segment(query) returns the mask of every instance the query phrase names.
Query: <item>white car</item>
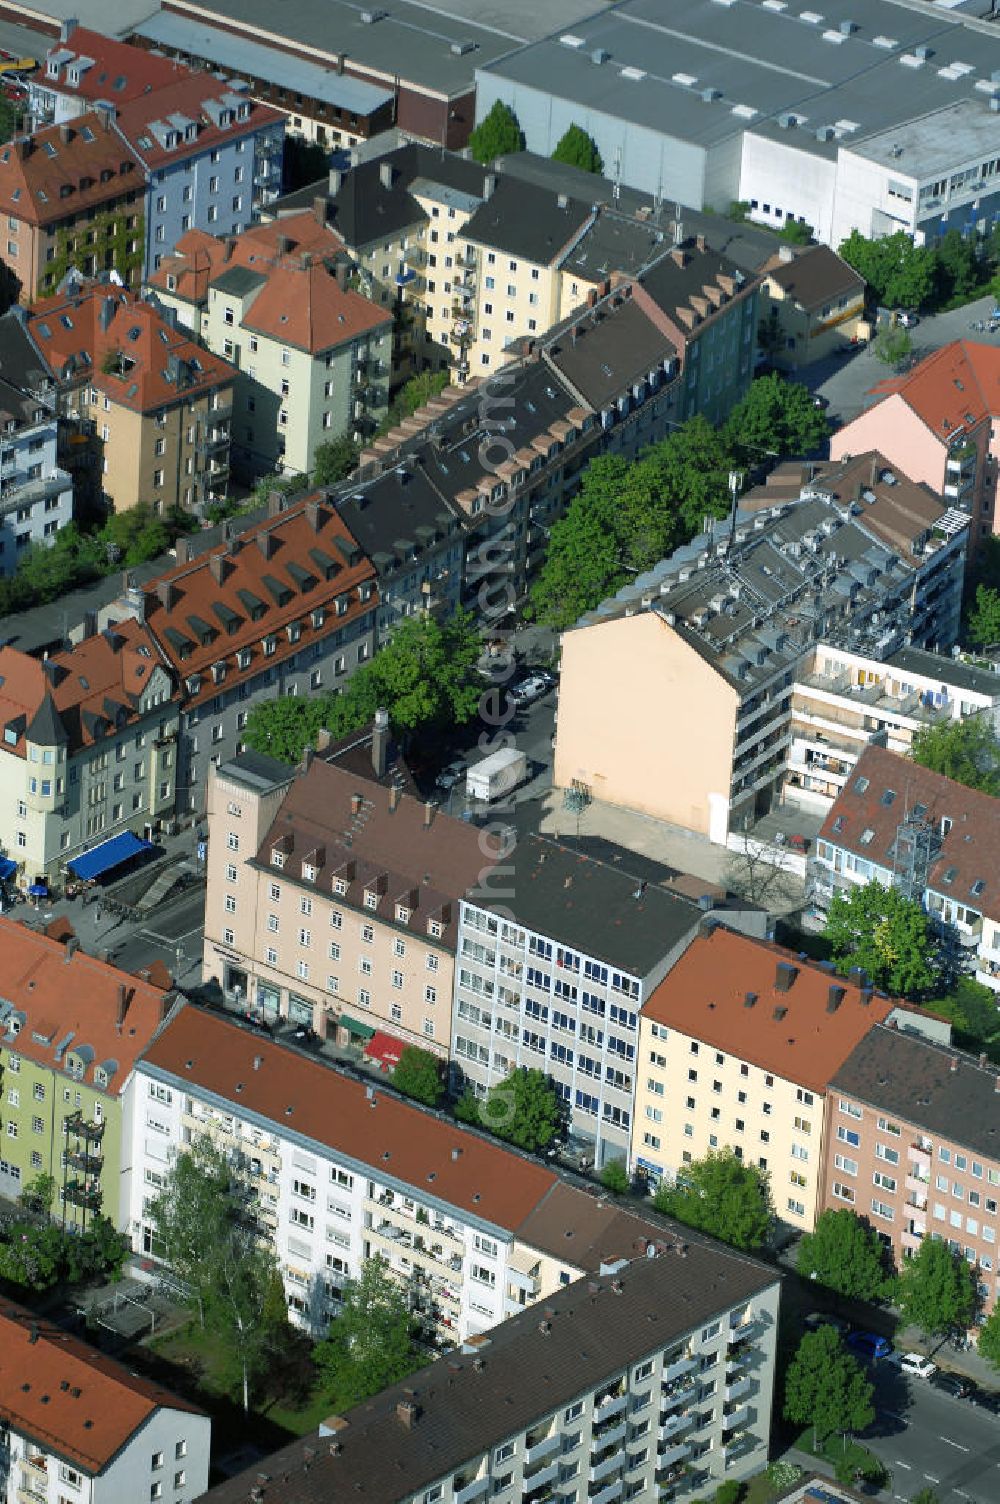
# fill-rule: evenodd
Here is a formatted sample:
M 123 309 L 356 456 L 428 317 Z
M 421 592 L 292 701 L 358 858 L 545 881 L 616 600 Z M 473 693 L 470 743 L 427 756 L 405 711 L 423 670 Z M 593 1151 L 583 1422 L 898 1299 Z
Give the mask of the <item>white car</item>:
M 526 704 L 531 703 L 545 694 L 550 686 L 538 675 L 532 675 L 512 687 L 509 693 L 516 704 Z
M 901 1372 L 918 1378 L 929 1379 L 937 1370 L 937 1365 L 922 1354 L 910 1351 L 903 1353 L 893 1352 L 887 1361 L 899 1368 Z

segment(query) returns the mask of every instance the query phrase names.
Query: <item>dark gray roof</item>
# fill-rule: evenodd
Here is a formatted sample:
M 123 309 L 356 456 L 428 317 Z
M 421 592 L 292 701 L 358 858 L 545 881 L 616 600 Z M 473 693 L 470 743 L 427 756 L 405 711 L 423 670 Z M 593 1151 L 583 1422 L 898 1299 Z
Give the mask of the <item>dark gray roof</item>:
M 373 563 L 380 578 L 404 565 L 417 553 L 423 553 L 462 530 L 462 515 L 444 499 L 430 480 L 424 467 L 418 463 L 392 469 L 341 497 L 337 502 L 338 509 L 352 535 Z M 399 545 L 404 542 L 411 546 L 403 550 Z
M 839 297 L 863 295 L 866 285 L 863 278 L 835 252 L 825 245 L 816 245 L 796 253 L 787 247 L 780 248 L 789 259 L 770 270 L 768 274 L 771 280 L 781 286 L 792 300 L 808 311 L 832 302 Z
M 527 182 L 500 175 L 492 195 L 468 221 L 462 233 L 468 241 L 481 244 L 539 265 L 550 265 L 572 245 L 594 214 L 592 201 L 575 199 Z
M 212 280 L 212 287 L 217 291 L 241 297 L 263 286 L 267 280 L 266 276 L 248 267 L 235 266 L 229 268 Z
M 658 306 L 672 317 L 677 308 L 689 305 L 691 297 L 700 295 L 705 285 L 715 283 L 719 275 L 731 277 L 739 284 L 745 282 L 744 274 L 729 258 L 714 250 L 707 242 L 704 250 L 695 247 L 695 243 L 688 239 L 682 242 L 687 249 L 683 265 L 679 265 L 666 246 L 660 258 L 642 273 L 639 280 Z
M 99 611 L 119 598 L 122 590 L 122 575 L 116 572 L 93 584 L 58 597 L 54 600 L 26 611 L 18 611 L 0 620 L 0 640 L 36 656 L 44 650 L 61 647 L 82 623 L 87 611 Z M 146 584 L 173 567 L 175 561 L 168 553 L 144 564 L 130 567 L 127 574 L 139 584 Z
M 643 978 L 700 922 L 699 906 L 639 877 L 632 866 L 629 851 L 622 852 L 621 866 L 599 861 L 548 837 L 530 835 L 520 839 L 503 865 L 503 893 L 493 897 L 487 887 L 468 895 L 469 900 L 486 908 L 501 907 L 531 930 Z
M 1000 674 L 955 658 L 916 648 L 908 648 L 900 650 L 887 659 L 888 665 L 896 669 L 923 675 L 958 688 L 993 697 L 1000 697 Z
M 19 388 L 36 389 L 50 377 L 47 367 L 24 326 L 25 311 L 19 307 L 12 307 L 0 320 L 0 377 Z
M 259 792 L 264 792 L 278 788 L 292 781 L 296 773 L 295 766 L 265 754 L 248 749 L 221 765 L 218 771 L 221 776 Z
M 68 744 L 69 738 L 50 694 L 46 692 L 25 733 L 26 739 L 40 746 L 55 746 Z
M 951 1142 L 983 1154 L 996 1163 L 1000 1160 L 1000 1099 L 997 1067 L 910 1033 L 878 1025 L 858 1045 L 832 1079 L 829 1091 L 842 1090 L 864 1103 Z
M 602 303 L 588 316 L 578 321 L 546 346 L 546 357 L 592 408 L 599 409 L 615 399 L 624 389 L 647 376 L 650 371 L 663 366 L 663 361 L 678 354 L 677 348 L 634 301 L 627 299 L 618 309 Z
M 536 1307 L 509 1319 L 476 1340 L 474 1352 L 454 1352 L 324 1426 L 319 1434 L 296 1442 L 203 1496 L 211 1504 L 246 1504 L 251 1479 L 263 1471 L 273 1480 L 262 1496 L 271 1504 L 321 1504 L 354 1497 L 357 1490 L 369 1504 L 390 1504 L 410 1496 L 579 1397 L 631 1365 L 657 1353 L 710 1318 L 747 1303 L 777 1282 L 775 1272 L 723 1249 L 680 1244 L 685 1256 L 669 1251 L 654 1258 L 640 1257 L 613 1276 L 582 1278 L 546 1300 L 543 1313 Z M 413 1425 L 405 1426 L 396 1409 L 405 1400 L 418 1406 Z M 341 1443 L 336 1456 L 323 1435 Z

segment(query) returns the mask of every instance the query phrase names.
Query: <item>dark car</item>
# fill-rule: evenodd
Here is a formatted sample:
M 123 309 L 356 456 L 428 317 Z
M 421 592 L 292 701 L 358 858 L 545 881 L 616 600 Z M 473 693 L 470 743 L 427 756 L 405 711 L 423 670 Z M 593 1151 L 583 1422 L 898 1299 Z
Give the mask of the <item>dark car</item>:
M 892 1350 L 891 1344 L 885 1337 L 869 1332 L 862 1331 L 851 1333 L 847 1338 L 847 1346 L 864 1357 L 875 1361 L 886 1358 Z
M 995 1391 L 985 1390 L 973 1384 L 965 1398 L 973 1405 L 993 1415 L 1000 1415 L 1000 1394 Z
M 929 1380 L 931 1386 L 956 1398 L 965 1398 L 969 1396 L 972 1387 L 970 1381 L 955 1374 L 938 1369 Z

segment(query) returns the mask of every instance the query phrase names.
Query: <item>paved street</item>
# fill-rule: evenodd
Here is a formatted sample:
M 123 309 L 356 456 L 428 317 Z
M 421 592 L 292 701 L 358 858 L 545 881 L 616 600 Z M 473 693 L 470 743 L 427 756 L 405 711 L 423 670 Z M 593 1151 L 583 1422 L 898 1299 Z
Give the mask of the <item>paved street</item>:
M 923 1488 L 933 1487 L 943 1504 L 959 1499 L 980 1504 L 996 1504 L 1000 1496 L 1000 1429 L 996 1417 L 932 1388 L 926 1381 L 907 1378 L 880 1364 L 875 1376 L 878 1413 L 876 1424 L 863 1440 L 882 1459 L 892 1475 L 892 1493 L 899 1500 L 909 1500 Z

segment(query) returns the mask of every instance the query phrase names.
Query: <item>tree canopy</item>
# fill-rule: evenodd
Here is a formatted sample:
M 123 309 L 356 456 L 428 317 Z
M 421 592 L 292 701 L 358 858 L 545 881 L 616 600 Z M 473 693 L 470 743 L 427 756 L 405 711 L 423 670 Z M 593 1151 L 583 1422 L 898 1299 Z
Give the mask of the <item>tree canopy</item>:
M 516 116 L 512 110 L 498 99 L 487 114 L 470 135 L 469 146 L 472 157 L 486 166 L 499 156 L 524 151 L 525 139 Z
M 859 966 L 865 971 L 871 983 L 893 995 L 914 998 L 924 995 L 933 987 L 937 976 L 935 961 L 936 947 L 928 918 L 919 903 L 906 897 L 896 888 L 887 888 L 875 881 L 835 894 L 830 904 L 824 935 L 831 944 L 834 962 L 843 972 Z
M 820 1442 L 833 1434 L 846 1434 L 861 1431 L 874 1420 L 873 1388 L 855 1359 L 845 1350 L 839 1334 L 830 1325 L 823 1325 L 814 1332 L 808 1332 L 803 1336 L 787 1370 L 784 1397 L 784 1417 L 797 1425 L 812 1425 L 815 1439 Z
M 742 1250 L 760 1249 L 767 1241 L 773 1225 L 774 1215 L 768 1172 L 738 1158 L 730 1147 L 711 1151 L 703 1158 L 688 1164 L 673 1184 L 662 1183 L 653 1197 L 655 1209 Z
M 926 1340 L 965 1329 L 970 1325 L 975 1311 L 977 1298 L 975 1272 L 960 1253 L 952 1251 L 946 1242 L 928 1236 L 923 1238 L 915 1255 L 905 1262 L 899 1277 L 897 1301 L 904 1321 L 921 1329 Z
M 949 720 L 921 728 L 914 737 L 910 755 L 915 762 L 965 785 L 993 795 L 1000 795 L 1000 745 L 986 716 L 970 716 L 960 720 Z
M 1000 644 L 1000 591 L 980 583 L 976 588 L 974 604 L 968 614 L 968 638 L 977 647 L 990 647 Z
M 855 230 L 839 247 L 839 255 L 865 279 L 871 299 L 879 305 L 894 308 L 920 308 L 930 302 L 936 290 L 937 259 L 933 248 L 916 246 L 908 234 L 903 231 L 876 239 L 868 239 Z
M 518 1067 L 489 1090 L 484 1101 L 478 1102 L 469 1092 L 461 1100 L 455 1114 L 463 1121 L 476 1123 L 496 1136 L 528 1152 L 541 1152 L 552 1143 L 563 1124 L 564 1116 L 563 1108 L 553 1083 L 541 1069 Z
M 797 1270 L 801 1277 L 812 1279 L 847 1298 L 876 1302 L 887 1295 L 893 1283 L 886 1267 L 883 1246 L 873 1228 L 848 1208 L 823 1210 L 812 1233 L 803 1234 L 797 1253 Z
M 476 712 L 483 688 L 475 670 L 482 648 L 479 633 L 469 612 L 459 610 L 443 622 L 431 617 L 412 617 L 400 622 L 386 646 L 371 660 L 358 668 L 341 693 L 310 697 L 288 696 L 257 703 L 250 712 L 244 737 L 250 748 L 290 762 L 297 762 L 306 746 L 313 744 L 320 729 L 327 728 L 335 739 L 369 724 L 378 708 L 387 709 L 393 729 L 404 736 L 468 722 Z
M 409 1045 L 404 1047 L 391 1078 L 393 1086 L 402 1093 L 431 1107 L 437 1107 L 444 1093 L 441 1061 L 429 1051 Z
M 997 1008 L 995 991 L 967 975 L 961 975 L 947 994 L 932 999 L 928 1005 L 930 1010 L 943 1015 L 952 1022 L 954 1041 L 959 1048 L 978 1053 L 984 1050 L 996 1061 L 1000 1062 L 1000 1012 Z
M 575 123 L 570 125 L 556 146 L 552 154 L 553 160 L 597 174 L 603 173 L 603 161 L 594 139 L 581 127 Z
M 726 439 L 734 456 L 746 456 L 749 463 L 760 464 L 763 451 L 771 451 L 777 457 L 804 456 L 819 448 L 829 437 L 830 425 L 823 411 L 817 407 L 809 390 L 802 384 L 772 372 L 753 381 L 746 395 L 731 413 L 725 426 Z
M 415 1344 L 413 1323 L 406 1294 L 390 1273 L 381 1255 L 364 1261 L 359 1278 L 345 1281 L 340 1312 L 331 1323 L 327 1337 L 317 1345 L 314 1356 L 317 1367 L 332 1392 L 332 1402 L 345 1409 L 372 1396 L 411 1373 L 425 1362 Z
M 338 438 L 318 445 L 315 451 L 312 481 L 316 486 L 332 486 L 344 479 L 356 468 L 360 452 L 356 443 L 347 434 Z
M 900 365 L 912 352 L 913 342 L 908 330 L 900 326 L 881 328 L 872 343 L 871 349 L 876 358 L 884 364 L 893 367 Z
M 614 1194 L 622 1195 L 627 1193 L 631 1187 L 631 1182 L 627 1169 L 625 1161 L 620 1159 L 615 1159 L 607 1162 L 602 1169 L 600 1177 L 603 1187 Z
M 985 1322 L 979 1329 L 977 1337 L 977 1346 L 979 1354 L 1000 1371 L 1000 1303 L 997 1303 L 990 1315 Z

